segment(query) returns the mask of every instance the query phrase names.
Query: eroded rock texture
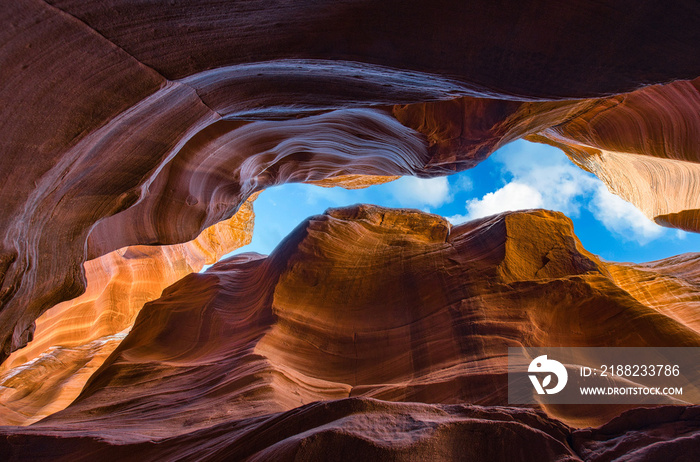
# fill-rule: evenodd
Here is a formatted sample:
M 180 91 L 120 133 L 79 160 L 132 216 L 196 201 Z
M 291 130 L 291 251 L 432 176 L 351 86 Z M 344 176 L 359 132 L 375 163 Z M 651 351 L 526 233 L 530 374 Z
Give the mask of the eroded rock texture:
M 78 298 L 58 304 L 38 318 L 36 323 L 35 340 L 27 347 L 12 353 L 0 368 L 0 425 L 28 425 L 64 408 L 76 398 L 92 373 L 98 369 L 129 331 L 137 315 L 144 304 L 159 297 L 163 289 L 189 273 L 201 270 L 204 264 L 213 264 L 224 254 L 250 242 L 253 230 L 253 218 L 252 201 L 249 201 L 230 219 L 210 227 L 190 243 L 156 247 L 134 246 L 114 251 L 86 263 L 87 291 Z
M 697 341 L 697 254 L 644 265 L 605 264 L 581 248 L 563 217 L 542 211 L 487 219 L 450 230 L 443 219 L 369 208 L 338 210 L 310 221 L 269 258 L 250 255 L 222 263 L 207 274 L 187 277 L 138 314 L 165 286 L 242 242 L 239 233 L 215 231 L 247 211 L 246 202 L 258 191 L 287 181 L 359 187 L 405 175 L 436 176 L 472 167 L 501 146 L 520 137 L 555 145 L 660 224 L 699 232 L 700 63 L 698 59 L 700 8 L 695 1 L 620 0 L 616 2 L 532 0 L 502 4 L 488 0 L 291 2 L 281 1 L 200 2 L 117 0 L 19 0 L 0 8 L 0 327 L 0 361 L 3 365 L 2 420 L 25 424 L 66 406 L 98 366 L 76 403 L 34 427 L 5 430 L 2 450 L 19 458 L 40 457 L 127 457 L 139 450 L 144 460 L 181 457 L 324 458 L 329 447 L 348 458 L 480 455 L 568 460 L 618 457 L 627 446 L 633 458 L 656 457 L 658 448 L 682 456 L 695 444 L 696 409 L 637 410 L 586 434 L 567 428 L 601 423 L 623 410 L 556 407 L 536 411 L 455 404 L 499 405 L 505 396 L 501 348 L 509 344 L 609 344 L 612 336 L 600 326 L 611 321 L 618 344 L 695 345 Z M 473 435 L 496 432 L 507 444 L 495 449 Z M 649 423 L 637 433 L 624 431 L 633 418 Z M 564 323 L 559 305 L 578 316 Z M 533 443 L 527 452 L 514 445 L 518 438 Z M 209 233 L 206 250 L 199 249 L 201 232 Z M 135 329 L 117 346 L 138 313 Z
M 700 148 L 700 78 L 692 81 L 675 82 L 661 86 L 652 86 L 624 95 L 610 98 L 559 125 L 546 129 L 531 139 L 548 143 L 563 149 L 575 163 L 602 179 L 612 191 L 635 205 L 657 223 L 691 231 L 698 231 L 700 226 L 700 164 L 698 154 Z
M 652 1 L 624 0 L 611 5 L 594 2 L 525 1 L 505 7 L 491 2 L 373 2 L 355 0 L 325 4 L 314 2 L 142 2 L 119 0 L 101 2 L 21 0 L 0 12 L 1 143 L 3 147 L 0 234 L 0 341 L 3 359 L 32 339 L 35 319 L 52 305 L 78 296 L 85 288 L 84 262 L 132 244 L 169 245 L 188 242 L 209 226 L 233 216 L 249 195 L 266 187 L 288 181 L 325 181 L 356 175 L 438 175 L 473 166 L 500 145 L 522 136 L 567 136 L 568 145 L 595 144 L 617 154 L 618 150 L 673 160 L 673 166 L 623 166 L 630 170 L 646 170 L 670 192 L 672 179 L 690 184 L 695 169 L 677 161 L 697 161 L 697 125 L 697 87 L 680 81 L 698 78 L 698 3 L 688 0 L 665 5 Z M 644 191 L 645 172 L 634 172 L 630 186 L 611 176 L 611 187 L 662 223 L 697 231 L 697 208 L 692 190 L 661 205 L 661 193 Z M 622 100 L 620 115 L 595 125 L 591 116 Z M 612 167 L 579 161 L 601 176 Z M 647 96 L 612 96 L 637 90 Z M 673 83 L 647 91 L 645 85 Z M 680 145 L 686 153 L 665 152 Z M 649 141 L 634 142 L 636 132 Z
M 644 265 L 604 263 L 581 247 L 569 220 L 561 214 L 542 210 L 502 214 L 453 227 L 442 218 L 415 211 L 356 206 L 331 210 L 302 224 L 268 257 L 249 253 L 222 261 L 204 273 L 188 275 L 142 309 L 133 328 L 69 407 L 29 427 L 2 430 L 4 447 L 19 459 L 42 456 L 42 447 L 68 458 L 79 448 L 116 458 L 133 450 L 143 451 L 144 459 L 194 453 L 199 458 L 327 458 L 329 450 L 344 457 L 381 457 L 409 460 L 417 454 L 448 460 L 462 452 L 487 455 L 495 460 L 608 460 L 623 450 L 640 460 L 658 449 L 647 447 L 650 441 L 661 441 L 679 454 L 698 443 L 693 436 L 700 424 L 696 407 L 667 407 L 634 410 L 596 430 L 574 428 L 601 425 L 631 406 L 546 406 L 538 410 L 507 407 L 507 347 L 512 346 L 700 346 L 698 253 Z

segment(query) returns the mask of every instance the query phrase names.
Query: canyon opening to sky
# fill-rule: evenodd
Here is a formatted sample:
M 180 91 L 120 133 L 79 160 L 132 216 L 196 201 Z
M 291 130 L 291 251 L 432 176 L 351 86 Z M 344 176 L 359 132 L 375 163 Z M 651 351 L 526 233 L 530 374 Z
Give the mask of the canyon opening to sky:
M 696 1 L 614 0 L 434 1 L 136 0 L 16 0 L 0 8 L 0 432 L 0 460 L 19 461 L 423 461 L 696 461 L 700 448 L 700 4 Z
M 502 212 L 540 208 L 559 211 L 573 220 L 575 233 L 589 251 L 609 261 L 649 262 L 700 249 L 700 234 L 662 227 L 653 222 L 633 205 L 610 192 L 597 177 L 576 167 L 561 150 L 549 146 L 523 141 L 517 141 L 500 149 L 476 167 L 450 176 L 425 179 L 413 177 L 404 177 L 389 183 L 369 186 L 365 189 L 353 190 L 336 187 L 331 189 L 305 184 L 290 184 L 273 187 L 260 194 L 255 203 L 255 230 L 250 243 L 230 253 L 256 252 L 267 255 L 302 221 L 312 215 L 321 214 L 328 208 L 348 206 L 357 203 L 375 204 L 386 207 L 415 209 L 444 216 L 454 225 Z

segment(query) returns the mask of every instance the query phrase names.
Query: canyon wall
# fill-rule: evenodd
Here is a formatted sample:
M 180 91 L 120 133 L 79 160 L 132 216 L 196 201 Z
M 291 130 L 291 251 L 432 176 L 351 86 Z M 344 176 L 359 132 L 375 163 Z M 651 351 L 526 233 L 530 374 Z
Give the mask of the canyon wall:
M 167 246 L 134 246 L 120 249 L 85 263 L 87 291 L 76 299 L 58 304 L 39 317 L 36 322 L 35 339 L 25 348 L 15 351 L 0 367 L 0 425 L 28 425 L 64 408 L 76 398 L 92 373 L 98 369 L 129 331 L 137 315 L 144 304 L 160 297 L 163 289 L 190 273 L 200 271 L 205 264 L 213 264 L 225 254 L 250 242 L 252 236 L 254 215 L 250 198 L 232 218 L 210 227 L 190 243 Z
M 222 457 L 261 459 L 328 456 L 343 447 L 351 448 L 350 454 L 410 460 L 417 453 L 449 460 L 465 447 L 500 460 L 519 454 L 526 460 L 608 460 L 624 446 L 642 460 L 655 450 L 649 441 L 667 441 L 666 453 L 684 450 L 686 436 L 698 433 L 700 418 L 696 407 L 683 406 L 634 409 L 634 405 L 537 405 L 521 408 L 507 406 L 507 348 L 517 346 L 700 346 L 700 288 L 697 271 L 700 253 L 642 265 L 608 263 L 585 251 L 573 233 L 571 221 L 560 213 L 540 210 L 507 213 L 452 227 L 444 218 L 419 212 L 362 205 L 328 211 L 303 223 L 268 257 L 247 253 L 219 262 L 204 273 L 187 275 L 140 311 L 132 330 L 90 379 L 73 404 L 29 427 L 0 429 L 0 446 L 20 460 L 42 457 L 42 448 L 51 446 L 52 456 L 74 457 L 76 451 L 93 451 L 110 461 L 136 449 L 145 459 L 178 455 L 215 460 Z M 627 433 L 634 427 L 643 428 L 636 437 Z M 497 434 L 505 440 L 494 446 Z
M 697 138 L 697 96 L 688 97 L 685 108 L 675 104 L 680 96 L 698 92 L 695 86 L 676 82 L 699 77 L 700 63 L 696 60 L 698 7 L 694 1 L 680 1 L 668 6 L 651 1 L 620 1 L 614 6 L 585 1 L 569 4 L 534 0 L 502 7 L 490 2 L 372 2 L 357 0 L 324 5 L 313 2 L 204 2 L 197 5 L 119 0 L 100 2 L 23 0 L 3 9 L 0 55 L 2 156 L 0 170 L 3 174 L 0 267 L 0 338 L 3 359 L 32 339 L 35 319 L 57 303 L 77 297 L 85 290 L 84 262 L 129 245 L 169 245 L 188 242 L 209 226 L 233 216 L 249 195 L 266 187 L 288 181 L 321 181 L 340 175 L 440 175 L 473 166 L 501 144 L 523 136 L 555 136 L 546 129 L 586 118 L 611 104 L 607 96 L 638 91 L 651 84 L 666 84 L 622 113 L 658 113 L 662 130 L 638 128 L 650 138 L 664 138 L 634 147 L 617 129 L 599 130 L 593 136 L 572 128 L 564 132 L 575 140 L 641 154 L 651 145 L 656 156 L 695 163 L 698 150 L 658 155 L 668 146 L 691 147 Z M 627 186 L 612 178 L 612 188 L 664 224 L 696 231 L 697 203 L 680 197 L 670 205 L 636 197 L 644 175 Z M 654 174 L 695 175 L 694 168 L 683 163 L 672 168 L 650 167 Z M 587 168 L 603 176 L 605 165 Z
M 437 451 L 446 459 L 457 454 L 540 454 L 559 460 L 615 458 L 625 448 L 637 459 L 684 453 L 697 446 L 697 408 L 683 406 L 649 409 L 556 407 L 504 408 L 504 346 L 515 345 L 697 346 L 698 254 L 690 254 L 639 266 L 604 262 L 582 249 L 565 217 L 543 211 L 492 217 L 452 228 L 439 217 L 367 207 L 335 210 L 309 220 L 271 256 L 247 255 L 220 263 L 203 275 L 184 276 L 248 241 L 252 228 L 252 199 L 263 189 L 292 181 L 357 188 L 407 175 L 437 177 L 476 166 L 502 145 L 520 138 L 556 146 L 660 225 L 700 232 L 700 59 L 700 8 L 695 1 L 622 0 L 615 2 L 529 0 L 521 2 L 395 1 L 286 2 L 277 0 L 232 2 L 21 0 L 2 7 L 0 34 L 0 200 L 0 420 L 5 424 L 33 426 L 4 429 L 0 449 L 18 459 L 53 457 L 75 460 L 76 451 L 116 458 L 138 450 L 146 460 L 168 457 L 322 458 L 329 447 L 346 448 L 346 456 L 408 458 Z M 473 434 L 494 431 L 513 444 L 494 449 Z M 533 443 L 525 453 L 513 445 L 518 438 Z

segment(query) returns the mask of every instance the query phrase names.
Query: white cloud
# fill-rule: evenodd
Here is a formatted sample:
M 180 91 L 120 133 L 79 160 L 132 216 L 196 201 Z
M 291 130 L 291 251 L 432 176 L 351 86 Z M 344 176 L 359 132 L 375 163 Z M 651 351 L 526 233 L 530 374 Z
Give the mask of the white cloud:
M 664 229 L 652 221 L 633 205 L 608 191 L 602 183 L 598 185 L 591 202 L 593 212 L 597 219 L 601 221 L 606 228 L 626 240 L 634 240 L 643 245 L 659 237 L 664 233 Z
M 299 190 L 298 195 L 303 195 L 307 205 L 315 206 L 320 203 L 325 203 L 329 201 L 340 204 L 342 204 L 351 200 L 351 196 L 346 189 L 339 187 L 334 187 L 328 188 L 314 185 L 309 187 L 303 187 Z
M 524 143 L 518 143 L 518 149 L 507 148 L 494 155 L 494 160 L 501 165 L 501 179 L 511 179 L 503 187 L 480 198 L 471 199 L 466 202 L 466 214 L 453 216 L 455 220 L 466 221 L 506 211 L 540 208 L 560 211 L 570 216 L 578 216 L 581 206 L 581 195 L 593 190 L 596 181 L 572 164 L 560 152 L 552 152 L 550 148 Z
M 473 182 L 469 176 L 468 177 L 466 173 L 462 173 L 457 175 L 457 179 L 454 185 L 457 190 L 462 191 L 469 191 L 473 189 Z
M 569 216 L 577 217 L 582 209 L 587 209 L 609 230 L 627 240 L 633 240 L 643 245 L 663 235 L 666 230 L 650 220 L 631 204 L 609 192 L 602 182 L 594 176 L 577 167 L 558 149 L 541 145 L 519 141 L 510 145 L 494 154 L 494 160 L 501 165 L 501 177 L 506 183 L 503 187 L 482 197 L 468 200 L 465 205 L 465 215 L 458 214 L 447 218 L 455 224 L 506 211 L 536 208 L 543 208 L 562 212 Z
M 403 206 L 417 207 L 418 208 L 425 206 L 437 207 L 445 203 L 451 199 L 449 183 L 447 177 L 439 177 L 427 179 L 410 177 L 403 177 L 391 183 L 391 193 L 398 202 Z
M 463 215 L 457 214 L 459 215 L 454 215 L 445 217 L 448 221 L 454 225 L 458 225 L 469 221 L 471 218 L 465 215 Z
M 544 201 L 542 194 L 538 190 L 527 184 L 514 181 L 505 185 L 503 188 L 485 195 L 480 199 L 472 199 L 467 201 L 466 206 L 468 216 L 474 219 L 496 214 L 506 211 L 530 209 L 543 207 Z

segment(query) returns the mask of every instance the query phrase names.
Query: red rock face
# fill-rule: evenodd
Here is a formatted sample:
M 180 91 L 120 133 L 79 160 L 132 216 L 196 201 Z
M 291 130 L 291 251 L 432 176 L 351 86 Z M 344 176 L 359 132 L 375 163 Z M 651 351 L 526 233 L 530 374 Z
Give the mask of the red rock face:
M 64 408 L 76 398 L 89 378 L 126 336 L 140 310 L 146 302 L 159 298 L 163 289 L 190 273 L 201 270 L 204 264 L 213 264 L 223 255 L 240 246 L 250 242 L 253 229 L 252 205 L 249 201 L 230 219 L 208 228 L 196 239 L 188 243 L 168 246 L 132 246 L 108 253 L 85 264 L 87 284 L 87 291 L 76 299 L 58 304 L 37 319 L 34 340 L 26 347 L 12 353 L 0 367 L 0 422 L 4 425 L 28 425 Z
M 521 2 L 504 8 L 489 1 L 469 2 L 343 2 L 332 6 L 298 2 L 166 4 L 125 1 L 101 2 L 24 0 L 2 11 L 2 111 L 3 175 L 0 265 L 0 340 L 3 358 L 33 337 L 33 321 L 51 306 L 79 295 L 85 288 L 83 262 L 128 245 L 182 243 L 193 239 L 208 226 L 233 215 L 252 192 L 286 181 L 315 181 L 343 175 L 439 175 L 474 165 L 503 143 L 553 127 L 565 127 L 590 105 L 608 107 L 609 101 L 583 103 L 579 100 L 635 90 L 646 85 L 698 77 L 700 66 L 692 57 L 697 47 L 697 4 L 687 1 L 668 6 L 649 1 L 628 1 L 611 6 L 594 3 Z M 683 109 L 659 120 L 674 120 L 673 129 L 642 130 L 652 141 L 662 135 L 673 142 L 650 141 L 641 147 L 683 146 L 697 139 L 697 98 L 687 98 Z M 645 206 L 624 184 L 615 189 L 661 223 L 697 231 L 697 205 L 678 198 L 669 207 Z M 628 104 L 633 113 L 665 113 L 692 89 L 675 83 L 668 96 L 653 95 Z M 568 128 L 564 131 L 611 146 L 630 146 L 631 130 L 604 129 L 599 136 Z M 344 111 L 349 108 L 391 106 L 398 119 L 417 131 L 403 127 L 385 113 Z M 322 120 L 290 121 L 284 119 L 320 113 Z M 357 163 L 346 156 L 371 150 L 372 155 Z M 425 101 L 479 98 L 423 107 Z M 330 153 L 312 147 L 328 142 L 337 145 Z M 660 157 L 688 160 L 688 155 L 665 154 Z M 243 122 L 264 119 L 262 127 Z M 577 103 L 551 103 L 575 98 Z
M 700 222 L 700 205 L 698 185 L 700 170 L 698 159 L 700 124 L 700 78 L 690 81 L 680 81 L 660 86 L 650 86 L 628 94 L 604 100 L 563 123 L 544 130 L 539 135 L 531 135 L 531 139 L 552 144 L 563 149 L 576 164 L 600 177 L 611 190 L 634 204 L 659 224 L 697 232 Z
M 631 406 L 543 406 L 540 411 L 507 407 L 507 347 L 516 346 L 700 346 L 699 322 L 700 290 L 696 285 L 698 254 L 642 266 L 605 263 L 583 249 L 572 231 L 571 222 L 559 213 L 540 211 L 508 213 L 452 227 L 443 218 L 414 211 L 359 206 L 331 210 L 302 224 L 268 257 L 248 253 L 219 263 L 205 273 L 187 276 L 142 309 L 132 330 L 89 381 L 80 395 L 69 407 L 25 429 L 4 430 L 4 435 L 19 434 L 18 458 L 41 456 L 31 447 L 59 434 L 55 449 L 67 457 L 78 447 L 116 455 L 126 445 L 148 457 L 213 451 L 208 457 L 258 458 L 319 457 L 347 446 L 355 455 L 408 460 L 418 454 L 450 460 L 467 444 L 498 460 L 516 454 L 523 460 L 572 460 L 597 460 L 620 453 L 620 444 L 642 457 L 648 455 L 646 429 L 639 438 L 625 435 L 640 420 L 662 432 L 669 447 L 683 447 L 682 437 L 698 430 L 696 408 L 638 409 L 596 430 L 575 430 L 585 426 L 602 424 Z M 511 441 L 492 448 L 492 437 L 474 438 L 471 432 L 500 434 Z M 82 443 L 91 432 L 100 436 L 98 441 Z M 679 286 L 675 295 L 666 290 L 667 283 Z M 227 433 L 227 442 L 218 441 L 220 431 Z M 152 439 L 163 440 L 163 446 L 152 447 Z M 530 440 L 525 448 L 517 441 Z
M 68 404 L 98 366 L 76 403 L 33 428 L 6 430 L 3 450 L 22 458 L 49 456 L 74 460 L 76 451 L 108 457 L 176 458 L 325 458 L 330 448 L 353 459 L 466 457 L 556 459 L 656 458 L 659 449 L 681 457 L 697 442 L 695 409 L 636 410 L 594 431 L 571 430 L 582 425 L 600 425 L 623 410 L 556 407 L 536 411 L 498 407 L 504 400 L 503 348 L 510 344 L 595 345 L 613 342 L 600 320 L 618 312 L 615 341 L 622 345 L 696 345 L 698 327 L 697 254 L 635 266 L 602 262 L 581 248 L 564 217 L 546 212 L 504 215 L 451 229 L 443 220 L 414 213 L 365 208 L 338 210 L 311 220 L 271 257 L 250 256 L 222 263 L 208 273 L 183 279 L 142 311 L 132 333 L 100 367 L 108 352 L 91 344 L 127 328 L 143 303 L 156 297 L 161 288 L 193 269 L 192 254 L 218 254 L 242 243 L 240 232 L 218 234 L 211 230 L 245 210 L 247 199 L 267 187 L 293 181 L 357 187 L 404 175 L 437 176 L 473 167 L 499 147 L 518 138 L 554 144 L 661 225 L 700 232 L 700 117 L 697 1 L 622 0 L 614 4 L 586 1 L 460 2 L 456 1 L 228 2 L 52 1 L 20 0 L 0 11 L 0 200 L 0 361 L 22 357 L 34 365 L 9 378 L 22 382 L 1 414 L 4 423 L 27 423 Z M 137 255 L 155 263 L 152 271 L 131 279 L 113 275 L 130 273 L 139 244 L 154 247 Z M 148 297 L 131 297 L 135 289 L 124 281 L 150 281 Z M 56 346 L 70 364 L 64 369 L 46 353 Z M 472 435 L 493 433 L 509 443 L 497 446 Z M 48 322 L 38 317 L 52 308 L 66 317 Z M 73 392 L 63 395 L 47 384 L 71 384 Z M 519 438 L 533 443 L 528 453 L 511 444 Z M 649 424 L 630 437 L 632 418 Z M 52 345 L 58 337 L 73 339 L 69 345 Z M 560 306 L 576 316 L 566 324 Z M 20 351 L 37 334 L 33 349 Z

